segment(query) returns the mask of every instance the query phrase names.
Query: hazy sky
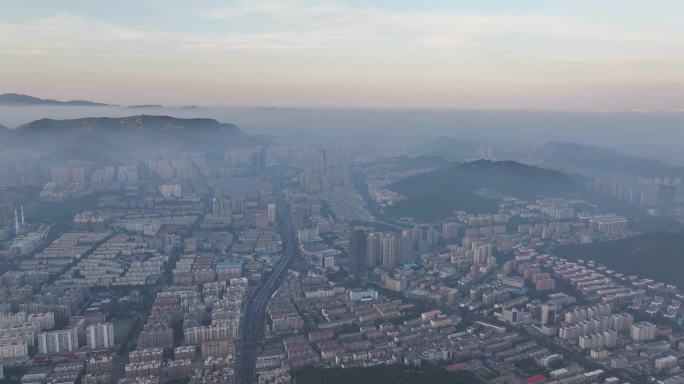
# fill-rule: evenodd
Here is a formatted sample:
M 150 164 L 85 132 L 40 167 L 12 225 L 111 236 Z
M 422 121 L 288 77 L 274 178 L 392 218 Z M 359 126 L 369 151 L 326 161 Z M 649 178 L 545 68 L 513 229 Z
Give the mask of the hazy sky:
M 137 103 L 302 106 L 574 109 L 649 109 L 684 110 L 684 0 L 498 0 L 410 1 L 406 0 L 312 1 L 299 0 L 247 1 L 129 0 L 106 1 L 0 0 L 0 92 L 16 92 L 61 99 L 83 98 L 123 104 Z

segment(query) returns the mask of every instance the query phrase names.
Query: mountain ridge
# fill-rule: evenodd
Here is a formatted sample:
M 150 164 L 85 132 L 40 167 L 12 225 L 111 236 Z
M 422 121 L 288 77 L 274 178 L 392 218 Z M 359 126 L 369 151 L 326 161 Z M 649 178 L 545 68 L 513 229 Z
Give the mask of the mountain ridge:
M 108 130 L 115 131 L 123 129 L 142 131 L 146 129 L 155 129 L 159 131 L 173 131 L 177 132 L 190 129 L 199 129 L 221 131 L 232 133 L 242 133 L 236 125 L 229 123 L 221 123 L 214 119 L 208 118 L 179 118 L 163 115 L 147 115 L 143 114 L 123 117 L 91 117 L 71 119 L 53 119 L 45 118 L 32 121 L 16 128 L 15 132 L 19 135 L 28 131 L 33 132 L 49 129 L 70 130 L 76 131 L 83 130 L 87 131 L 98 130 L 103 131 Z
M 631 174 L 644 177 L 677 176 L 684 177 L 684 167 L 670 165 L 658 160 L 638 157 L 625 154 L 615 149 L 591 146 L 574 143 L 551 142 L 540 148 L 544 154 L 544 165 L 555 167 L 571 167 L 590 170 L 594 172 L 610 174 Z
M 41 156 L 62 152 L 75 148 L 80 148 L 98 152 L 107 156 L 117 156 L 124 152 L 147 146 L 167 146 L 192 151 L 197 150 L 213 152 L 223 152 L 226 148 L 261 144 L 268 140 L 266 138 L 244 134 L 235 124 L 223 123 L 211 118 L 181 118 L 159 115 L 135 115 L 124 117 L 91 117 L 61 120 L 44 118 L 27 123 L 6 133 L 1 143 L 9 150 L 34 152 Z
M 91 106 L 100 107 L 119 107 L 125 109 L 156 109 L 179 110 L 198 110 L 203 109 L 196 105 L 174 106 L 170 106 L 158 104 L 147 104 L 121 105 L 106 103 L 92 101 L 83 99 L 67 100 L 66 101 L 46 98 L 42 98 L 24 94 L 16 93 L 4 93 L 0 95 L 0 106 L 78 106 L 87 107 Z
M 45 99 L 23 94 L 13 93 L 0 94 L 0 105 L 40 105 L 85 106 L 115 106 L 111 104 L 89 101 L 80 99 L 74 100 L 62 101 L 51 99 Z
M 454 166 L 409 177 L 389 185 L 388 189 L 406 196 L 407 198 L 388 208 L 386 213 L 393 217 L 412 216 L 421 219 L 433 220 L 448 217 L 454 210 L 494 212 L 498 209 L 498 200 L 479 197 L 473 192 L 485 188 L 526 200 L 532 200 L 539 196 L 575 197 L 581 194 L 584 188 L 571 177 L 558 171 L 526 165 L 515 161 L 476 160 L 471 162 L 461 163 Z

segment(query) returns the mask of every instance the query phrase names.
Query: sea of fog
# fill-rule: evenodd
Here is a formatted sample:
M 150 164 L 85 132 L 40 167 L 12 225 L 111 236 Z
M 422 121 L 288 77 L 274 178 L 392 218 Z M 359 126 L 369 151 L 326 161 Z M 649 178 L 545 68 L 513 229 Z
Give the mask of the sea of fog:
M 395 109 L 244 108 L 206 107 L 185 109 L 179 108 L 72 107 L 60 106 L 0 106 L 0 124 L 12 128 L 37 119 L 46 118 L 61 119 L 85 117 L 115 117 L 145 114 L 181 117 L 208 117 L 238 125 L 247 134 L 261 134 L 342 144 L 401 142 L 412 148 L 444 136 L 479 142 L 485 145 L 520 147 L 543 144 L 551 141 L 570 142 L 618 149 L 633 155 L 655 158 L 674 164 L 684 164 L 684 113 L 633 112 L 629 113 L 587 112 L 470 111 L 459 110 Z

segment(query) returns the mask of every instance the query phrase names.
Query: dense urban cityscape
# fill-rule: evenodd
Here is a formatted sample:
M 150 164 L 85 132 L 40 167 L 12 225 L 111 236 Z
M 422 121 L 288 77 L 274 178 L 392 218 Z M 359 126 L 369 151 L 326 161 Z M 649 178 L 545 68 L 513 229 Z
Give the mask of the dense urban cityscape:
M 376 0 L 128 0 L 106 1 L 52 0 L 0 1 L 0 384 L 684 384 L 684 0 Z
M 204 153 L 149 147 L 142 158 L 128 158 L 119 166 L 72 159 L 57 165 L 2 162 L 1 250 L 3 263 L 0 323 L 0 356 L 5 381 L 27 383 L 284 383 L 316 381 L 321 370 L 397 366 L 434 366 L 449 372 L 467 372 L 466 382 L 507 383 L 684 382 L 678 363 L 684 354 L 682 291 L 673 284 L 607 267 L 591 259 L 567 259 L 554 254 L 556 247 L 616 241 L 638 235 L 638 226 L 626 215 L 603 210 L 596 204 L 575 198 L 541 195 L 530 201 L 487 187 L 474 190 L 472 195 L 494 204 L 478 209 L 449 210 L 446 202 L 438 219 L 428 220 L 388 213 L 407 199 L 394 184 L 440 171 L 441 162 L 428 162 L 391 153 L 362 154 L 293 144 L 273 144 L 227 150 L 220 160 L 209 161 Z M 628 189 L 597 179 L 586 184 L 587 191 L 648 209 L 651 216 L 672 207 L 682 194 L 680 179 L 659 180 L 649 189 Z M 480 160 L 460 165 L 486 171 L 501 165 L 534 172 L 542 169 L 511 162 Z

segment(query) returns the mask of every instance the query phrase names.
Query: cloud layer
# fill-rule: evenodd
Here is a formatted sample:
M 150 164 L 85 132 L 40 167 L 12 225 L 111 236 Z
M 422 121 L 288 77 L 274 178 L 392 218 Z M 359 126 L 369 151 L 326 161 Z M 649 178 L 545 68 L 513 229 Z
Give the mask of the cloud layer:
M 296 1 L 179 2 L 151 0 L 119 4 L 130 9 L 85 9 L 65 2 L 60 7 L 16 6 L 0 18 L 0 48 L 4 62 L 0 82 L 11 91 L 24 91 L 52 97 L 90 97 L 124 103 L 135 102 L 192 103 L 234 105 L 278 105 L 570 109 L 681 108 L 684 77 L 680 69 L 684 61 L 684 28 L 667 18 L 682 6 L 666 1 L 660 21 L 645 21 L 638 17 L 638 4 L 611 2 L 577 1 L 586 8 L 516 9 L 493 0 L 487 9 L 473 7 L 470 1 L 395 3 Z M 589 4 L 599 11 L 587 14 Z M 644 18 L 655 12 L 645 8 Z

